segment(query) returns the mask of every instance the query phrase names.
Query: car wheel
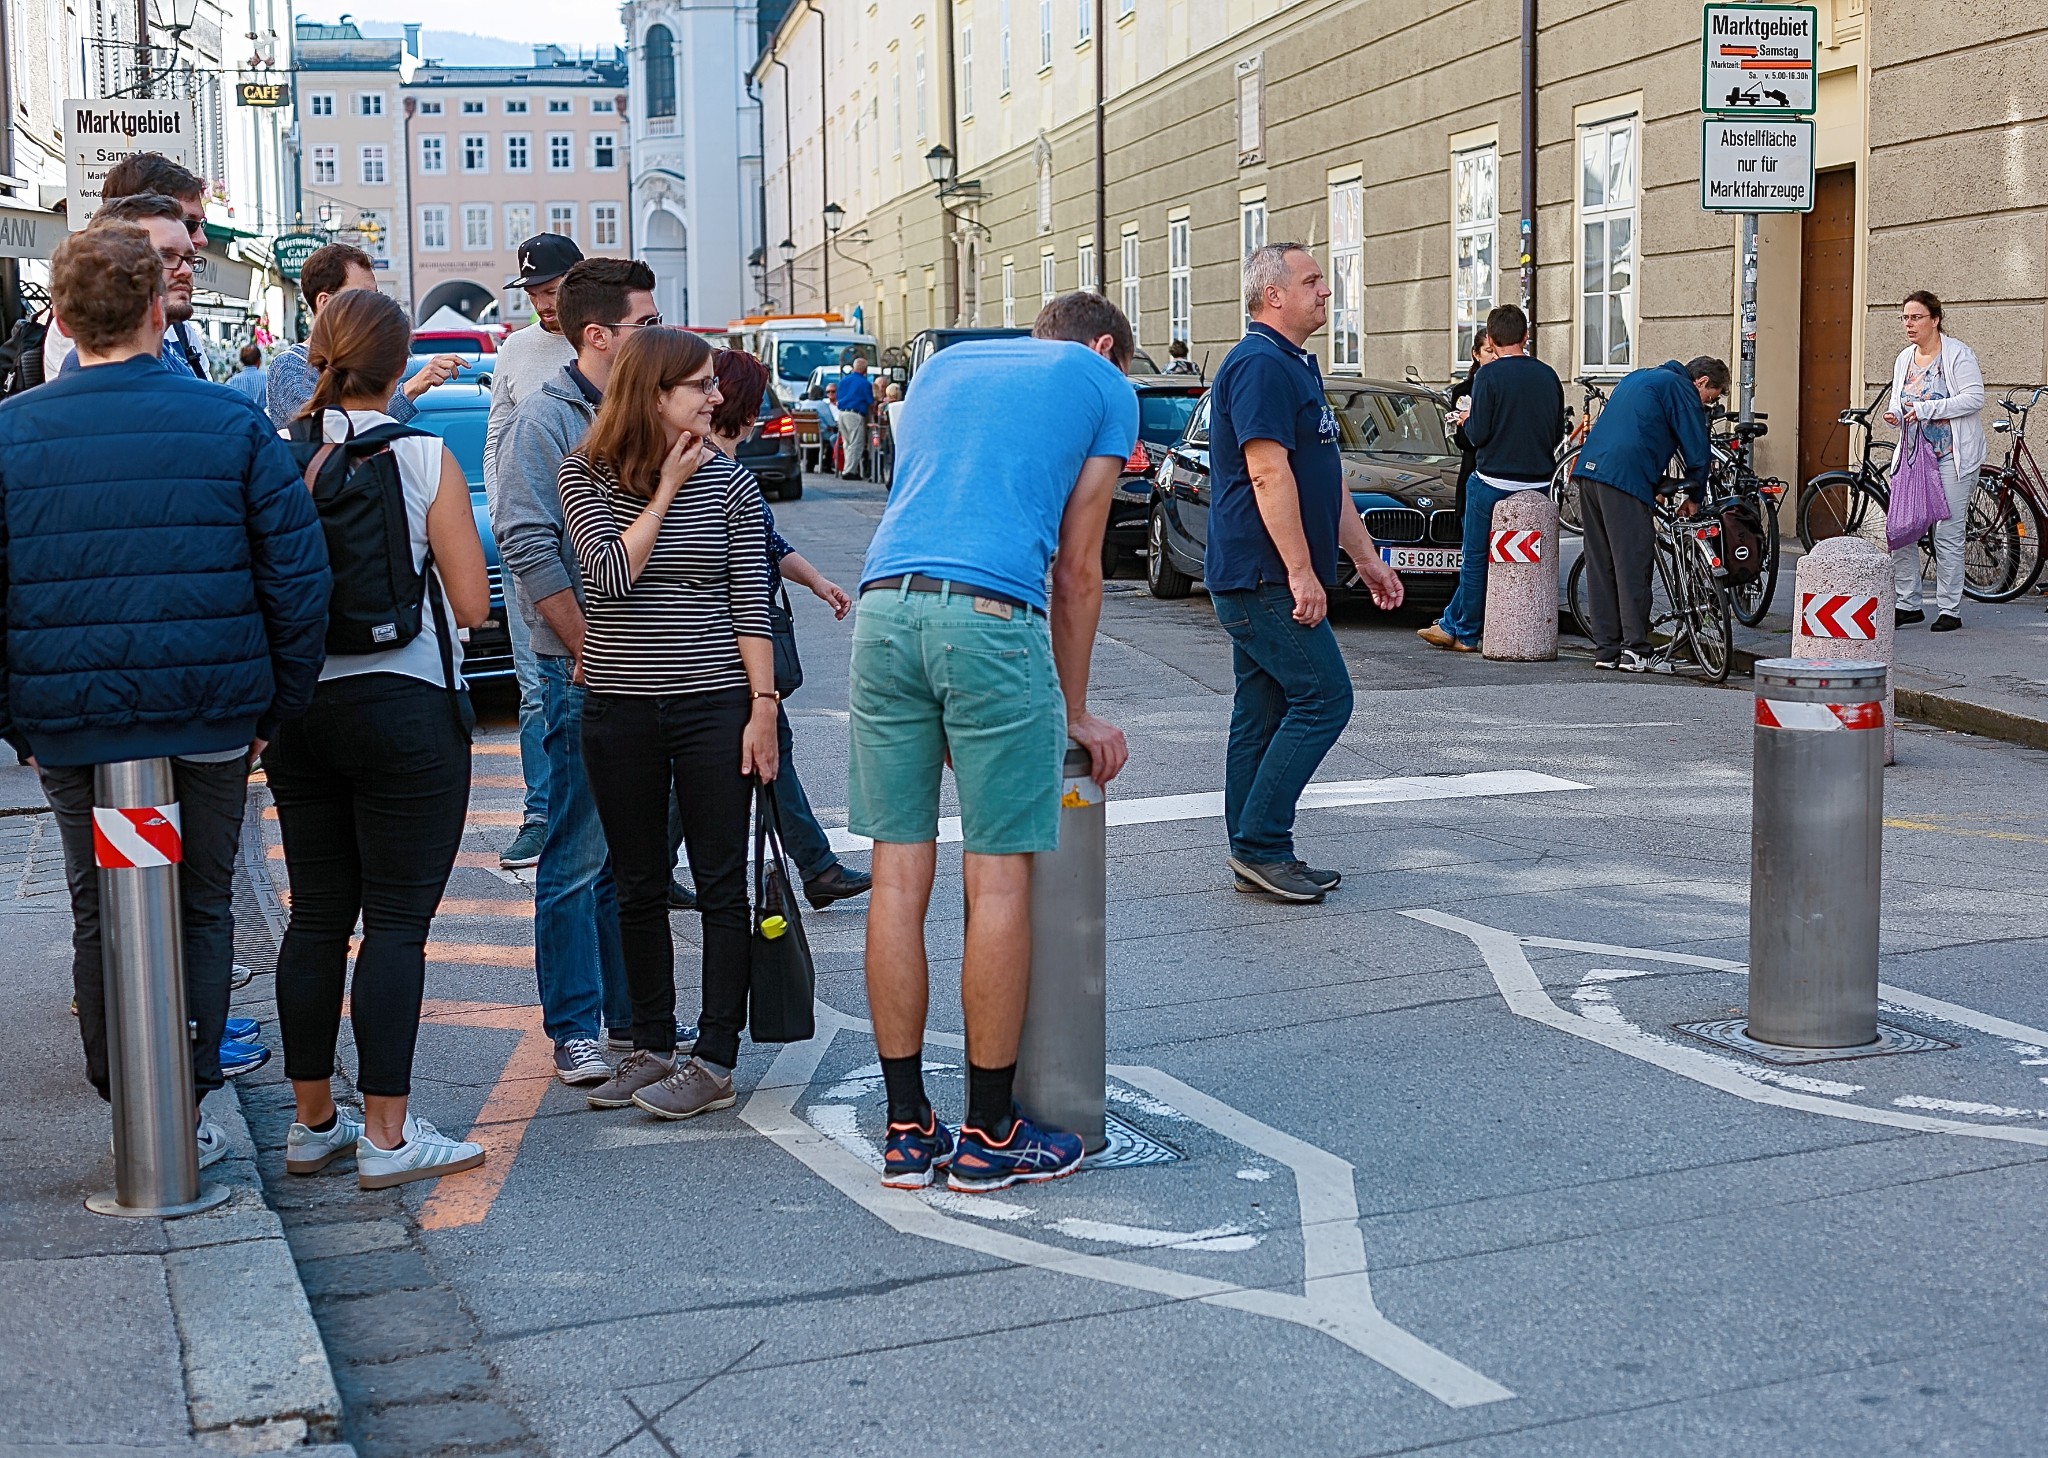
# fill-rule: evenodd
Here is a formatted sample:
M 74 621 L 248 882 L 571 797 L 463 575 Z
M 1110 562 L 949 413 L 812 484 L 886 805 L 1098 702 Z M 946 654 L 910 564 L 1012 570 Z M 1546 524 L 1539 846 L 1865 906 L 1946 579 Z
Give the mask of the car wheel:
M 1167 526 L 1164 505 L 1155 504 L 1148 523 L 1147 585 L 1152 596 L 1162 599 L 1179 599 L 1187 597 L 1192 590 L 1193 579 L 1173 566 L 1167 541 Z
M 785 501 L 799 499 L 803 493 L 803 481 L 800 473 L 794 477 L 784 482 L 779 490 L 778 499 Z
M 1123 562 L 1123 553 L 1105 536 L 1101 551 L 1101 571 L 1105 581 L 1114 580 Z

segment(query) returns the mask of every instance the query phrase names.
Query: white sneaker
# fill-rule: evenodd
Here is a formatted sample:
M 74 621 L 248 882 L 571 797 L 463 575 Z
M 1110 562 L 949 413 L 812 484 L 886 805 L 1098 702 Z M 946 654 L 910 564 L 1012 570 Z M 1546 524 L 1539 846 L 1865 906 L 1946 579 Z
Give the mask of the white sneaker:
M 316 1131 L 301 1123 L 293 1122 L 287 1135 L 286 1168 L 290 1174 L 305 1175 L 317 1173 L 339 1156 L 353 1151 L 364 1130 L 362 1120 L 337 1104 L 333 1126 L 325 1131 Z
M 431 1123 L 408 1116 L 404 1127 L 405 1142 L 391 1151 L 377 1147 L 365 1132 L 357 1143 L 358 1186 L 364 1190 L 378 1190 L 417 1180 L 437 1178 L 475 1168 L 484 1162 L 485 1152 L 479 1144 L 452 1139 L 440 1133 Z
M 196 1136 L 198 1155 L 198 1167 L 203 1169 L 221 1160 L 228 1151 L 228 1140 L 220 1127 L 202 1114 L 197 1121 Z

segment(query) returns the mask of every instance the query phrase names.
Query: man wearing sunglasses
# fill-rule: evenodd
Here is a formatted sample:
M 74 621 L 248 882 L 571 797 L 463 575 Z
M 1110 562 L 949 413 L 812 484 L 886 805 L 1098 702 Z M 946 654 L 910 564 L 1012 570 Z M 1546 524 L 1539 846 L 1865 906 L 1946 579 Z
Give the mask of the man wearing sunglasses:
M 102 206 L 94 216 L 91 228 L 123 224 L 142 227 L 163 262 L 166 318 L 171 321 L 158 356 L 168 371 L 201 379 L 207 378 L 203 357 L 179 342 L 177 331 L 193 315 L 192 293 L 205 261 L 192 244 L 184 210 L 176 200 L 160 194 L 142 194 L 121 198 Z M 68 376 L 80 367 L 76 349 L 69 350 L 58 371 L 59 376 Z

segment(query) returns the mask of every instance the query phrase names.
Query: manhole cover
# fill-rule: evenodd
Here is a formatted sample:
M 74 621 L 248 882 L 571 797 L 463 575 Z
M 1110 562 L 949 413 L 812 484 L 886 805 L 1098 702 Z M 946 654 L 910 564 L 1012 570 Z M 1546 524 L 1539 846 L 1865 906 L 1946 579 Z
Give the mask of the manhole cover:
M 1173 1162 L 1183 1158 L 1180 1153 L 1112 1114 L 1105 1114 L 1106 1147 L 1084 1159 L 1084 1165 L 1093 1168 L 1124 1168 Z
M 1805 1049 L 1761 1042 L 1746 1034 L 1746 1016 L 1672 1025 L 1676 1031 L 1704 1042 L 1771 1063 L 1783 1065 L 1799 1065 L 1915 1052 L 1952 1050 L 1959 1045 L 1880 1020 L 1877 1040 L 1868 1045 L 1843 1049 Z

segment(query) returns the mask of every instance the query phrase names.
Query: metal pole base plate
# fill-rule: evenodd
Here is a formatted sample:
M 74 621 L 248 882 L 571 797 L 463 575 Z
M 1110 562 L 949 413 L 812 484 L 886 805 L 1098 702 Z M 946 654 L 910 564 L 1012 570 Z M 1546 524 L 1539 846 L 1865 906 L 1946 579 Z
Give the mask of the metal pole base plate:
M 84 1203 L 88 1210 L 99 1215 L 138 1218 L 173 1218 L 211 1210 L 227 1202 L 233 1192 L 228 1186 L 202 1185 L 198 1198 L 188 1203 L 162 1207 L 131 1207 L 120 1204 L 114 1191 L 88 1196 Z

